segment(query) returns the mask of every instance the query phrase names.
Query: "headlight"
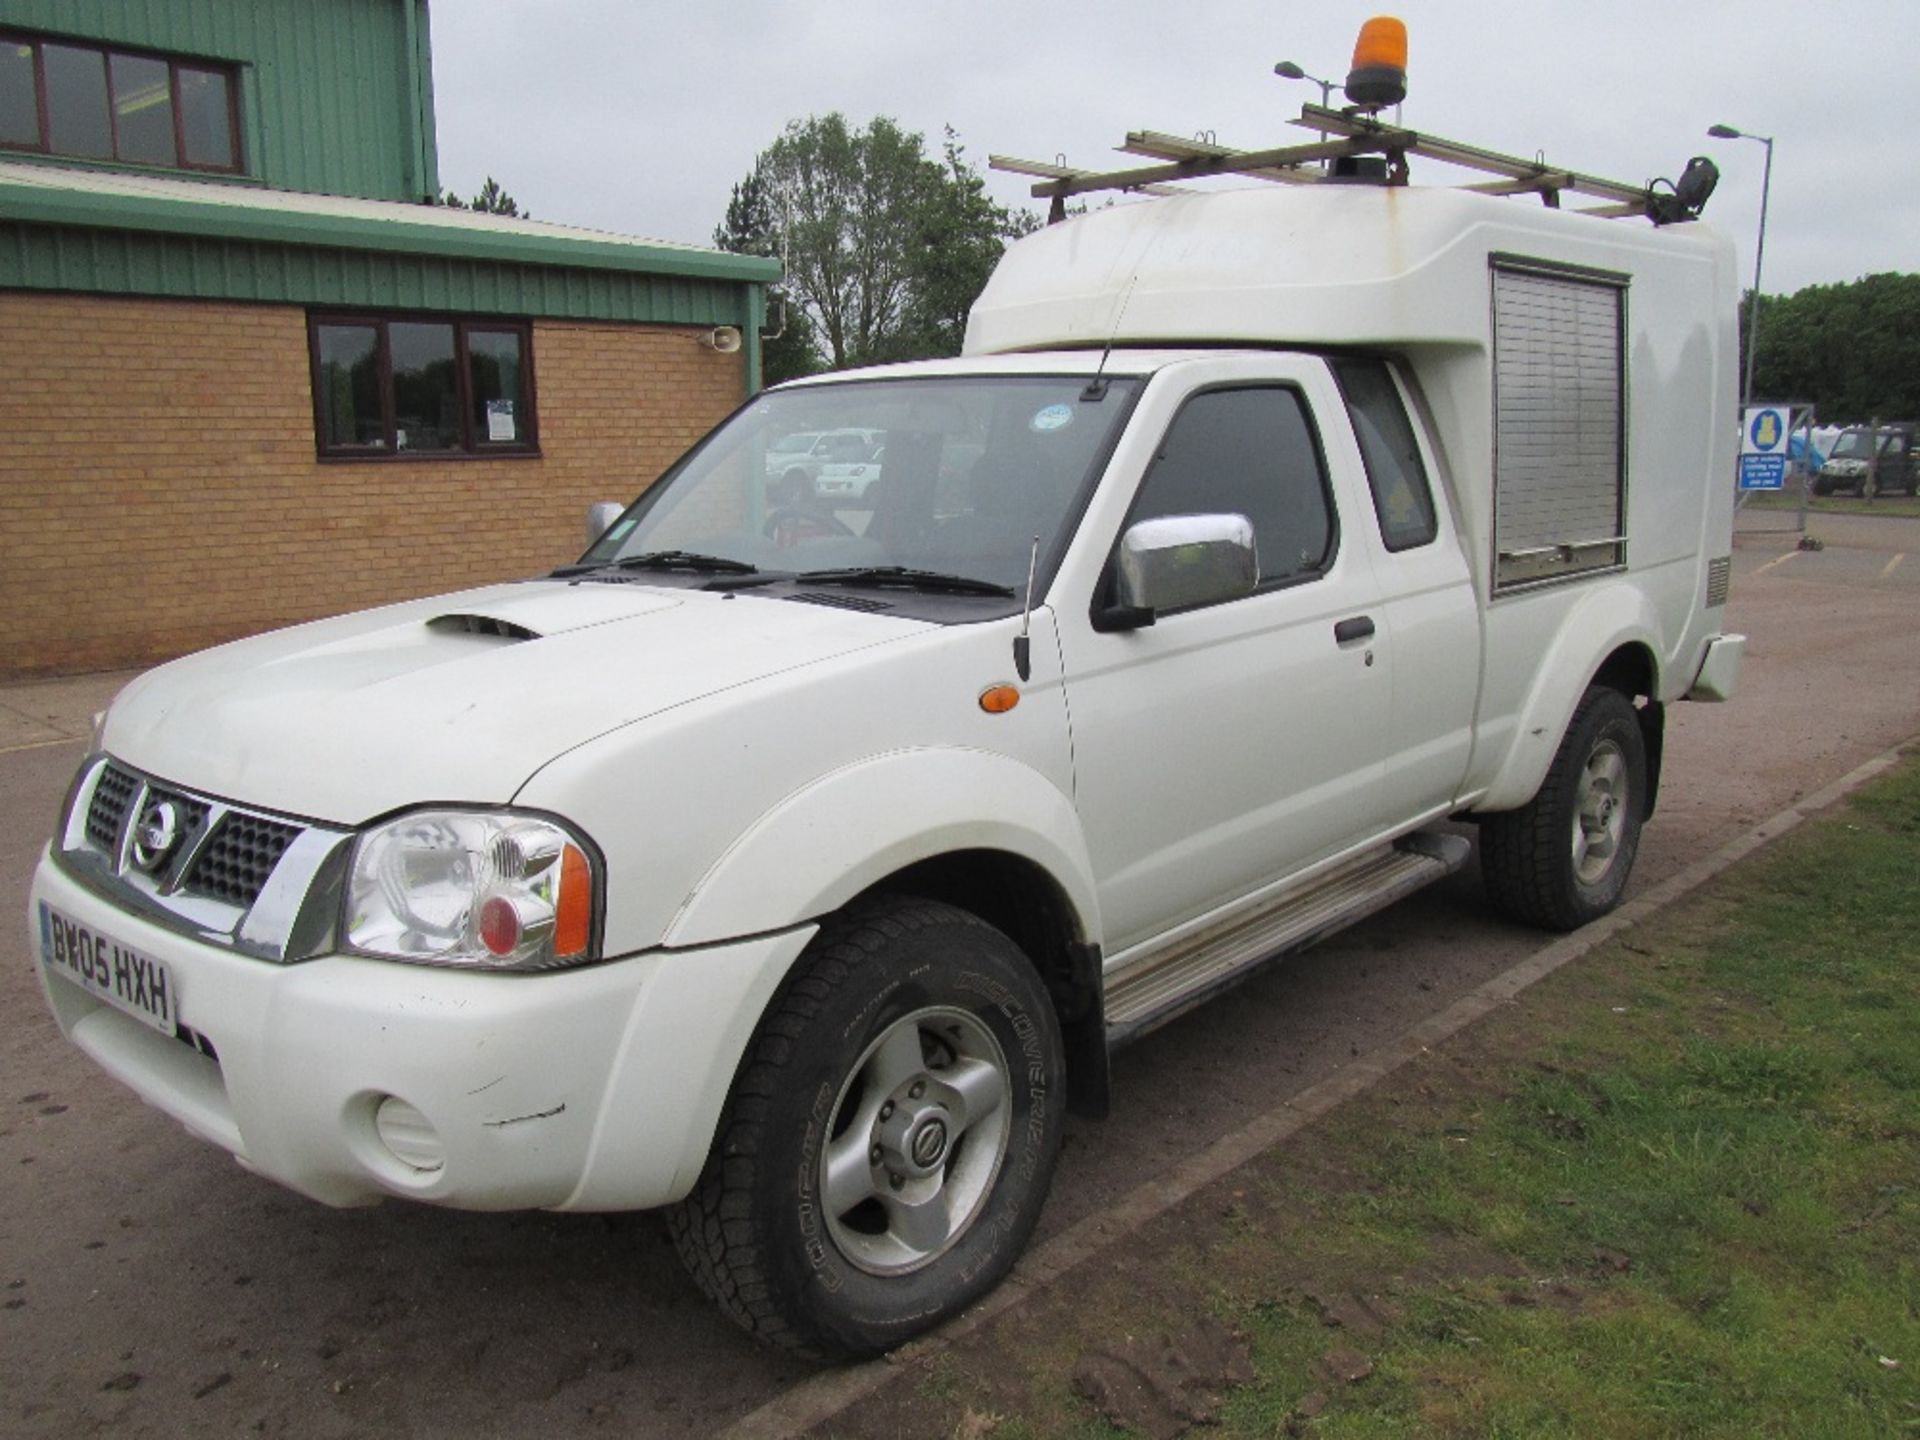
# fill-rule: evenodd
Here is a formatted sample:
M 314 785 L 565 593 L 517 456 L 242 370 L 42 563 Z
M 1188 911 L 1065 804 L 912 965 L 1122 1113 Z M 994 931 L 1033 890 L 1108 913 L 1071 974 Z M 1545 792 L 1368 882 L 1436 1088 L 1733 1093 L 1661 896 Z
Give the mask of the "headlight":
M 552 819 L 508 812 L 438 810 L 407 813 L 364 832 L 356 843 L 346 901 L 345 932 L 347 948 L 361 954 L 425 964 L 512 970 L 533 970 L 568 966 L 592 959 L 598 869 L 586 842 Z

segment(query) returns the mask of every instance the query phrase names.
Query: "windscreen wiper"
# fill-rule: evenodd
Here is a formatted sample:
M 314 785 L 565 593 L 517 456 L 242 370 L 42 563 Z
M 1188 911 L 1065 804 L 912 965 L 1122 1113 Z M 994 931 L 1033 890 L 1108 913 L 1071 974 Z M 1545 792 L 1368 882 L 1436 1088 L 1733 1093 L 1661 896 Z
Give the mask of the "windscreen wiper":
M 757 567 L 747 562 L 680 550 L 662 550 L 620 557 L 609 561 L 587 562 L 560 567 L 550 573 L 557 578 L 564 578 L 603 569 L 642 569 L 681 570 L 707 574 L 750 575 L 759 573 Z
M 838 585 L 868 585 L 879 587 L 905 588 L 930 592 L 1014 598 L 1017 593 L 1012 587 L 963 575 L 949 574 L 898 566 L 870 566 L 800 572 L 795 578 L 806 583 Z

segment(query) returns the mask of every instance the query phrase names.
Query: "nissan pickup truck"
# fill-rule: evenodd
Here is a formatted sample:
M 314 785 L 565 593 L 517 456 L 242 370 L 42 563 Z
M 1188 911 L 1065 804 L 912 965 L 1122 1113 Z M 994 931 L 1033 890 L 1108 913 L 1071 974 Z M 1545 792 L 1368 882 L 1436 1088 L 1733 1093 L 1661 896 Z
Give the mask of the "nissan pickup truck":
M 1570 930 L 1619 902 L 1659 789 L 1666 707 L 1733 693 L 1743 641 L 1723 632 L 1731 533 L 1737 290 L 1729 244 L 1699 224 L 1649 229 L 1461 191 L 1331 184 L 1194 194 L 1091 212 L 1016 242 L 974 310 L 962 358 L 816 377 L 756 395 L 645 491 L 577 559 L 546 574 L 267 633 L 165 665 L 131 682 L 103 716 L 31 889 L 30 936 L 60 1028 L 111 1076 L 258 1175 L 336 1207 L 396 1198 L 480 1210 L 624 1211 L 662 1206 L 697 1282 L 756 1336 L 817 1355 L 873 1354 L 958 1311 L 1005 1275 L 1040 1214 L 1069 1108 L 1104 1114 L 1111 1055 L 1253 971 L 1468 863 L 1473 832 L 1491 905 L 1522 924 Z M 886 481 L 867 506 L 793 518 L 767 495 L 767 459 L 798 433 L 863 433 L 885 447 Z

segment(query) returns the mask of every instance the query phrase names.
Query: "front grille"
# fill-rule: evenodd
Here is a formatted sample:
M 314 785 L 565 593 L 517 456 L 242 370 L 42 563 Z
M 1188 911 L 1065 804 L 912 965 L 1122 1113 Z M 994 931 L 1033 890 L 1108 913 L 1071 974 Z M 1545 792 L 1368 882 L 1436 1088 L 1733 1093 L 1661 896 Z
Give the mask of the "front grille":
M 180 837 L 174 855 L 183 853 L 191 846 L 207 823 L 211 808 L 209 803 L 177 791 L 150 785 L 143 810 L 161 802 L 172 802 L 178 817 Z M 137 824 L 142 817 L 136 817 Z
M 74 809 L 63 818 L 61 862 L 66 871 L 123 911 L 200 941 L 283 964 L 320 954 L 326 913 L 336 892 L 315 890 L 312 883 L 325 866 L 338 864 L 352 832 L 239 808 L 231 802 L 145 774 L 122 761 L 102 756 L 89 767 Z M 275 878 L 285 887 L 286 904 L 274 903 L 281 892 L 262 902 Z M 213 1055 L 209 1042 L 185 1036 L 202 1054 Z M 309 936 L 294 953 L 295 932 Z
M 86 819 L 85 832 L 89 841 L 108 856 L 115 854 L 127 809 L 138 786 L 137 778 L 109 763 L 102 771 L 95 784 Z
M 244 907 L 253 905 L 283 853 L 301 832 L 301 827 L 234 811 L 225 816 L 194 861 L 182 889 Z

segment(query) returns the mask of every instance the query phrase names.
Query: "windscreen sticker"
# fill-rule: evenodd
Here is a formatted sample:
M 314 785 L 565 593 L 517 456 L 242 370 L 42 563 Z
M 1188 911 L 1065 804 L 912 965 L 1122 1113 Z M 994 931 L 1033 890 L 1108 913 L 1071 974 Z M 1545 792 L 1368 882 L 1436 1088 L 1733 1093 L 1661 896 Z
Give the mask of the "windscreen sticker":
M 608 532 L 608 538 L 616 542 L 623 539 L 634 527 L 637 522 L 633 519 L 626 519 L 615 524 Z
M 1042 408 L 1030 420 L 1030 429 L 1040 434 L 1060 430 L 1070 425 L 1074 418 L 1072 409 L 1067 404 L 1057 403 Z

